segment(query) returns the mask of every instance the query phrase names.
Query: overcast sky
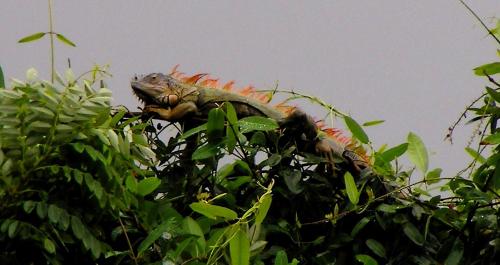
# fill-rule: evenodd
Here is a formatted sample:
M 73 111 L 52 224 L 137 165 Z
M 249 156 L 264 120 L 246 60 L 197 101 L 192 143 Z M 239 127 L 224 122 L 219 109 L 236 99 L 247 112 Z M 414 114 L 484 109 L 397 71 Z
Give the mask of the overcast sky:
M 471 68 L 495 60 L 496 45 L 462 5 L 457 0 L 393 0 L 269 1 L 199 1 L 55 0 L 54 15 L 55 30 L 65 35 L 77 44 L 76 49 L 57 43 L 57 69 L 62 72 L 66 66 L 67 58 L 71 58 L 72 66 L 77 74 L 88 70 L 95 64 L 110 64 L 113 77 L 107 81 L 114 94 L 114 104 L 123 104 L 134 110 L 139 104 L 130 91 L 129 80 L 133 75 L 154 72 L 166 72 L 177 63 L 182 71 L 189 73 L 208 72 L 224 80 L 236 80 L 241 87 L 250 84 L 263 89 L 273 87 L 278 80 L 281 87 L 317 96 L 341 110 L 350 114 L 359 122 L 380 119 L 387 120 L 380 126 L 367 128 L 367 132 L 376 148 L 385 143 L 392 145 L 404 142 L 409 131 L 413 131 L 422 137 L 431 153 L 431 167 L 442 167 L 447 175 L 453 175 L 470 160 L 463 150 L 471 131 L 471 127 L 460 127 L 456 133 L 454 145 L 443 141 L 447 129 L 471 101 L 482 92 L 486 80 L 473 76 Z M 26 68 L 35 67 L 43 78 L 48 79 L 50 74 L 48 39 L 28 44 L 16 44 L 17 40 L 32 33 L 48 30 L 47 0 L 1 0 L 0 19 L 0 63 L 7 77 L 24 78 Z M 491 18 L 500 15 L 500 0 L 495 0 L 468 1 L 471 7 L 487 22 L 494 22 Z M 298 105 L 318 118 L 324 116 L 307 102 L 302 102 Z

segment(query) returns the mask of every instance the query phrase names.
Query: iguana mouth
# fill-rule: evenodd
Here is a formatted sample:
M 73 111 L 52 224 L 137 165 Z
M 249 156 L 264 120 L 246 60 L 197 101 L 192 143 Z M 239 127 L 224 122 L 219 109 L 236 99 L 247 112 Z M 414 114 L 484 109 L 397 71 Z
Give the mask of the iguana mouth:
M 149 95 L 142 89 L 142 85 L 137 81 L 132 81 L 131 84 L 134 94 L 145 106 L 149 105 L 154 104 L 153 100 L 150 95 Z

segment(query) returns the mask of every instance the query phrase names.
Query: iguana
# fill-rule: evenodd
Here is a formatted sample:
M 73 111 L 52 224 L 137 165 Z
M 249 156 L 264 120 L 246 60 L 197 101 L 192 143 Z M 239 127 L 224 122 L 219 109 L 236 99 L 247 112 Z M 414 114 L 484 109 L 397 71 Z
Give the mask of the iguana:
M 331 161 L 335 161 L 335 157 L 343 158 L 358 172 L 368 166 L 368 158 L 351 145 L 351 140 L 338 134 L 338 130 L 327 128 L 316 123 L 311 116 L 298 109 L 283 105 L 273 106 L 268 104 L 269 98 L 264 94 L 255 92 L 252 87 L 248 87 L 236 93 L 232 88 L 232 81 L 221 87 L 217 85 L 217 80 L 206 77 L 206 73 L 185 77 L 174 68 L 170 74 L 152 73 L 141 78 L 135 77 L 131 82 L 131 86 L 136 96 L 145 104 L 143 112 L 156 115 L 160 119 L 173 122 L 194 119 L 206 119 L 209 111 L 225 102 L 230 102 L 234 107 L 239 117 L 254 116 L 264 116 L 276 120 L 280 127 L 297 135 L 302 142 L 312 144 L 313 148 L 302 148 L 324 157 Z

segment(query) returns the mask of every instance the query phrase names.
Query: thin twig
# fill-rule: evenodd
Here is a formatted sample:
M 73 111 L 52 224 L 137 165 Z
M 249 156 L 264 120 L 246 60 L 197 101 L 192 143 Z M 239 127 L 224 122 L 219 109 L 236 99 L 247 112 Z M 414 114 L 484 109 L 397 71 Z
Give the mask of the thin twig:
M 474 17 L 480 22 L 483 27 L 488 33 L 490 35 L 495 39 L 498 44 L 500 44 L 500 41 L 495 35 L 487 26 L 482 20 L 475 12 L 475 11 L 470 8 L 463 0 L 459 0 L 459 1 Z
M 452 144 L 452 136 L 455 129 L 462 120 L 464 118 L 466 118 L 466 115 L 470 108 L 473 106 L 480 100 L 485 96 L 487 95 L 487 93 L 483 93 L 477 98 L 472 101 L 472 103 L 467 106 L 466 106 L 465 110 L 461 113 L 459 117 L 448 129 L 448 133 L 445 138 L 446 139 L 444 140 L 449 139 Z
M 54 35 L 53 26 L 52 7 L 52 0 L 48 0 L 49 21 L 49 35 L 50 41 L 51 69 L 51 83 L 54 83 L 55 73 L 55 58 L 54 51 L 55 53 L 54 46 Z
M 336 115 L 343 117 L 348 115 L 338 110 L 331 105 L 327 103 L 316 97 L 311 96 L 304 94 L 298 93 L 292 90 L 272 89 L 269 89 L 265 90 L 259 90 L 256 92 L 270 92 L 276 94 L 278 93 L 287 94 L 294 96 L 285 100 L 284 102 L 287 102 L 293 100 L 297 98 L 304 98 L 312 101 L 327 109 Z
M 121 219 L 121 217 L 118 217 L 119 222 L 126 239 L 128 245 L 130 250 L 130 256 L 131 256 L 133 260 L 135 265 L 138 265 L 137 256 L 135 254 L 132 246 L 130 240 L 126 231 L 126 229 Z
M 499 88 L 500 88 L 500 83 L 499 83 L 495 80 L 489 75 L 486 73 L 484 73 L 487 77 L 490 82 L 494 84 Z

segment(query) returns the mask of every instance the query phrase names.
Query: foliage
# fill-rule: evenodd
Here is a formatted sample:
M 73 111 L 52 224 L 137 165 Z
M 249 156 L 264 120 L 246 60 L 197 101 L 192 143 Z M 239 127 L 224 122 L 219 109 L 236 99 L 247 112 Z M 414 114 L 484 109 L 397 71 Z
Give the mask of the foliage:
M 110 94 L 99 76 L 107 72 L 99 67 L 92 70 L 89 80 L 79 80 L 69 69 L 64 80 L 53 72 L 52 77 L 57 83 L 40 81 L 34 68 L 27 71 L 26 82 L 16 80 L 7 88 L 3 88 L 3 75 L 0 67 L 0 258 L 4 264 L 277 264 L 493 264 L 500 259 L 500 168 L 500 131 L 497 125 L 500 114 L 500 85 L 493 79 L 500 74 L 499 61 L 474 68 L 476 75 L 487 77 L 491 84 L 450 129 L 450 140 L 456 125 L 469 113 L 473 114 L 470 123 L 476 123 L 477 146 L 466 146 L 474 161 L 454 177 L 441 177 L 441 168 L 429 169 L 428 152 L 422 139 L 410 132 L 405 142 L 392 147 L 383 146 L 375 150 L 364 128 L 384 122 L 380 120 L 360 123 L 317 98 L 288 91 L 291 99 L 306 99 L 325 107 L 329 113 L 342 117 L 353 138 L 370 151 L 371 167 L 361 172 L 354 170 L 340 156 L 334 165 L 324 158 L 299 151 L 297 139 L 280 130 L 274 120 L 261 117 L 239 118 L 233 106 L 228 103 L 211 110 L 205 121 L 184 121 L 181 127 L 141 117 L 122 109 L 111 110 Z M 48 34 L 69 45 L 71 41 L 52 30 L 52 21 L 50 31 L 33 34 L 24 38 L 20 42 L 34 41 Z M 400 168 L 399 158 L 406 155 L 415 167 Z M 497 39 L 498 27 L 487 32 Z M 433 190 L 437 182 L 442 190 L 437 193 Z
M 73 78 L 71 71 L 67 71 L 67 80 L 58 85 L 36 79 L 36 70 L 30 69 L 27 75 L 27 82 L 14 80 L 11 88 L 0 90 L 0 141 L 1 145 L 0 158 L 1 175 L 0 180 L 0 258 L 4 264 L 38 264 L 47 262 L 52 264 L 87 263 L 113 255 L 125 255 L 115 251 L 126 250 L 122 222 L 128 224 L 133 216 L 128 216 L 144 206 L 146 192 L 138 192 L 130 187 L 129 182 L 138 182 L 137 187 L 152 185 L 145 176 L 153 176 L 140 165 L 150 165 L 154 154 L 149 148 L 142 132 L 143 126 L 120 122 L 118 118 L 110 115 L 110 91 L 105 88 L 93 89 L 93 84 L 87 81 L 77 84 Z
M 428 151 L 419 136 L 409 132 L 407 142 L 389 148 L 384 146 L 370 155 L 374 166 L 358 174 L 340 159 L 335 165 L 328 164 L 324 158 L 297 151 L 295 141 L 278 128 L 275 120 L 259 117 L 238 118 L 234 107 L 227 103 L 210 111 L 206 121 L 183 123 L 184 129 L 164 142 L 164 131 L 176 127 L 135 117 L 124 110 L 111 111 L 109 89 L 92 87 L 102 83 L 98 77 L 103 70 L 97 67 L 91 74 L 91 80 L 77 81 L 68 70 L 65 82 L 59 76 L 57 85 L 38 80 L 36 70 L 28 70 L 26 82 L 15 80 L 10 88 L 0 90 L 1 128 L 0 237 L 1 259 L 11 264 L 42 263 L 61 264 L 65 263 L 186 264 L 342 264 L 491 264 L 499 257 L 498 200 L 499 186 L 497 165 L 500 158 L 498 143 L 498 87 L 486 89 L 483 106 L 468 109 L 478 114 L 472 121 L 487 120 L 482 125 L 489 130 L 490 135 L 481 134 L 480 150 L 474 150 L 474 164 L 481 163 L 470 177 L 441 178 L 441 169 L 428 170 Z M 355 138 L 369 140 L 364 128 L 347 116 L 345 122 Z M 454 195 L 446 198 L 430 195 L 426 185 L 448 180 L 441 188 Z M 402 169 L 397 166 L 397 159 L 406 154 L 419 171 Z M 492 146 L 491 154 L 486 158 L 480 153 L 485 146 Z M 415 173 L 424 177 L 422 181 L 410 181 Z

